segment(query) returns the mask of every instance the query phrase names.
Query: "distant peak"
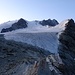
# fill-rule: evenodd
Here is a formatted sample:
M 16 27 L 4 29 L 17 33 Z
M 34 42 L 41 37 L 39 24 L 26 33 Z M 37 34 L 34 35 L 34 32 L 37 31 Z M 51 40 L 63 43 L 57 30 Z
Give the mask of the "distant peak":
M 51 21 L 51 19 L 48 19 L 48 21 Z
M 68 22 L 64 25 L 67 26 L 71 26 L 75 25 L 74 20 L 72 19 L 67 19 Z
M 20 18 L 19 21 L 24 20 L 23 18 Z
M 68 23 L 74 24 L 74 20 L 73 19 L 69 19 L 69 22 Z
M 49 26 L 55 26 L 59 24 L 57 20 L 53 19 L 55 20 L 48 19 L 46 20 L 45 20 L 40 21 L 40 24 L 44 26 L 48 25 Z
M 22 18 L 21 17 L 18 21 L 19 24 L 26 23 L 28 22 Z

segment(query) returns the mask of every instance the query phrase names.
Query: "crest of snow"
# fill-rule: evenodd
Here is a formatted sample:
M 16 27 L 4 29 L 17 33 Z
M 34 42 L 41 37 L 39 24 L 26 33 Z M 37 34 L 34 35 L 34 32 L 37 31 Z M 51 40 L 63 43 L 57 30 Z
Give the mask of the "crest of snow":
M 58 36 L 58 39 L 61 34 L 63 30 L 64 32 L 66 24 L 68 23 L 70 19 L 68 19 L 63 21 L 56 27 L 60 30 L 57 31 L 59 31 Z
M 69 20 L 69 19 L 63 21 L 62 22 L 54 27 L 51 28 L 51 31 L 56 32 L 63 32 L 61 31 L 65 30 L 65 26 L 67 22 L 68 24 Z

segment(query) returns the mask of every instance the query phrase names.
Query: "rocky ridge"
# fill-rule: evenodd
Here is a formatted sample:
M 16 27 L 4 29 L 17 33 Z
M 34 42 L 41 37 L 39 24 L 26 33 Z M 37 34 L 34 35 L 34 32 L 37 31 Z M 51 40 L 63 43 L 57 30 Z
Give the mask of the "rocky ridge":
M 60 43 L 59 46 L 59 54 L 62 60 L 65 65 L 64 70 L 62 70 L 63 74 L 64 75 L 75 75 L 75 24 L 73 19 L 70 19 L 68 23 L 65 25 L 67 27 L 65 29 L 61 34 L 59 38 Z

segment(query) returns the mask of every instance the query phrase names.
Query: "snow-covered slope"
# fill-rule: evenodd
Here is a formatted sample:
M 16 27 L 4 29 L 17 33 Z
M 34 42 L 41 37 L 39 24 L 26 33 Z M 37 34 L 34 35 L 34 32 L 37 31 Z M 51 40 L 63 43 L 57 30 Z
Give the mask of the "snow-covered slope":
M 0 24 L 0 33 L 3 28 L 7 28 L 11 27 L 13 23 L 17 22 L 19 20 L 12 20 L 14 21 L 10 21 Z
M 49 27 L 40 25 L 38 22 L 34 21 L 31 22 L 27 21 L 27 23 L 28 27 L 26 28 L 20 29 L 10 32 L 5 33 L 4 37 L 5 35 L 5 39 L 9 40 L 13 40 L 21 42 L 30 44 L 34 46 L 37 46 L 46 50 L 48 50 L 53 53 L 57 53 L 58 51 L 57 47 L 58 49 L 58 40 L 57 33 L 58 33 L 64 30 L 65 28 L 65 24 L 69 21 L 67 20 L 64 21 L 60 23 L 61 24 L 54 26 L 56 27 Z

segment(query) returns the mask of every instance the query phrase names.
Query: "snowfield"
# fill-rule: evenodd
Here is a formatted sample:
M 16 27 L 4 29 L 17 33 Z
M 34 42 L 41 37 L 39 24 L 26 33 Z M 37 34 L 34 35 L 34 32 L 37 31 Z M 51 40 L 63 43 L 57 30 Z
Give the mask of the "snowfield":
M 37 46 L 46 50 L 50 51 L 52 53 L 58 53 L 58 43 L 59 45 L 58 38 L 58 34 L 59 34 L 65 29 L 65 25 L 69 20 L 68 19 L 64 21 L 60 23 L 60 24 L 53 27 L 49 27 L 40 25 L 39 22 L 34 21 L 28 22 L 30 21 L 27 21 L 28 25 L 27 23 L 28 27 L 27 28 L 19 29 L 15 30 L 11 32 L 4 33 L 5 35 L 4 36 L 6 40 L 12 40 L 25 43 L 30 44 L 34 46 Z

